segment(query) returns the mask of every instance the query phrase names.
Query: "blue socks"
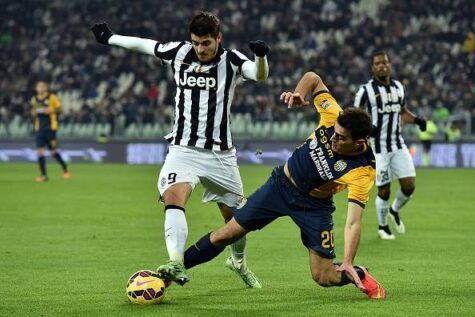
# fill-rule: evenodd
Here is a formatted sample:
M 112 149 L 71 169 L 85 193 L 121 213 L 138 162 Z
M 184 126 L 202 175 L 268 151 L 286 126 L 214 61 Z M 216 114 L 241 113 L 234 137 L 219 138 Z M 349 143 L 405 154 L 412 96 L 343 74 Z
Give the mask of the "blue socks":
M 343 286 L 351 283 L 355 284 L 353 282 L 348 276 L 345 272 L 341 272 L 341 279 L 340 284 L 336 285 L 337 286 Z M 362 280 L 365 278 L 365 274 L 363 270 L 356 266 L 354 266 L 354 268 L 360 279 Z M 341 265 L 341 262 L 335 262 L 334 265 Z
M 47 176 L 46 172 L 45 157 L 43 156 L 39 156 L 38 158 L 38 162 L 40 169 L 41 175 L 45 177 Z
M 210 238 L 211 232 L 205 235 L 197 242 L 194 245 L 189 247 L 185 252 L 184 257 L 184 265 L 186 269 L 188 269 L 211 260 L 221 253 L 226 247 L 219 247 L 215 246 L 211 243 Z

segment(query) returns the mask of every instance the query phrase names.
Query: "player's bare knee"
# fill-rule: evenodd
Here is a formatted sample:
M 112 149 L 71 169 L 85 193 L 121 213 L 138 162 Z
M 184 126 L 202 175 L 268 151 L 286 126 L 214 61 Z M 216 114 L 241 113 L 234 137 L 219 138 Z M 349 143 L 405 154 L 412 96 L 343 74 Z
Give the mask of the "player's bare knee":
M 168 190 L 163 194 L 162 199 L 165 205 L 165 206 L 170 205 L 176 205 L 182 207 L 184 207 L 184 201 L 185 199 L 182 194 L 179 193 L 171 190 Z
M 409 186 L 401 187 L 401 190 L 403 194 L 407 196 L 411 196 L 414 192 L 415 191 L 415 187 L 416 186 L 413 185 Z
M 224 227 L 214 232 L 212 232 L 210 239 L 211 241 L 215 246 L 224 247 L 231 244 L 239 239 L 240 238 L 236 238 L 236 234 Z
M 232 209 L 228 206 L 222 203 L 218 203 L 218 206 L 223 217 L 226 223 L 232 219 L 233 215 Z
M 378 187 L 378 195 L 381 199 L 386 200 L 388 200 L 390 197 L 390 187 L 389 185 L 386 185 Z
M 316 273 L 312 273 L 312 277 L 315 282 L 320 286 L 325 287 L 329 287 L 333 285 L 332 280 L 332 279 L 329 274 L 322 272 L 318 272 Z
M 214 245 L 223 247 L 231 244 L 235 242 L 244 236 L 248 232 L 240 226 L 233 218 L 231 221 L 227 223 L 227 224 L 211 234 L 210 240 Z

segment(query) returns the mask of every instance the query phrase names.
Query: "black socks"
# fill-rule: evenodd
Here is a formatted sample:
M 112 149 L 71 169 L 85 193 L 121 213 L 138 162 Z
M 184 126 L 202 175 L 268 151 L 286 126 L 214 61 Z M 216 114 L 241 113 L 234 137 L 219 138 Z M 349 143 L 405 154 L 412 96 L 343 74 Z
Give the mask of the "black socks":
M 54 157 L 58 163 L 62 166 L 64 172 L 67 172 L 67 166 L 65 162 L 63 160 L 60 154 L 55 152 Z
M 45 158 L 44 156 L 39 156 L 38 159 L 38 163 L 40 168 L 41 174 L 42 176 L 47 177 L 46 171 Z

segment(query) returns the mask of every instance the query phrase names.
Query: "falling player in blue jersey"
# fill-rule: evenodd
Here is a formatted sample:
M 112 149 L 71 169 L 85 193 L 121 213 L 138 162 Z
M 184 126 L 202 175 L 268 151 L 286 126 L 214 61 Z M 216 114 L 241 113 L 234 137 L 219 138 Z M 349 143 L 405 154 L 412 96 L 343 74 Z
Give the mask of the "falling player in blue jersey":
M 293 92 L 284 92 L 280 98 L 291 108 L 295 106 L 305 106 L 310 103 L 304 99 L 307 94 L 313 94 L 313 103 L 320 115 L 320 122 L 315 131 L 292 155 L 283 166 L 276 167 L 267 182 L 251 196 L 243 207 L 235 209 L 234 217 L 225 225 L 219 229 L 205 235 L 185 252 L 184 263 L 187 269 L 211 260 L 223 251 L 225 247 L 252 231 L 261 229 L 279 217 L 288 216 L 300 227 L 302 242 L 309 252 L 311 273 L 314 280 L 321 286 L 341 286 L 353 283 L 370 298 L 385 298 L 385 289 L 370 275 L 365 267 L 353 265 L 360 239 L 362 218 L 365 205 L 369 198 L 369 193 L 375 178 L 375 159 L 367 140 L 372 128 L 371 118 L 366 111 L 359 109 L 350 109 L 342 110 L 321 79 L 317 74 L 310 72 L 304 75 Z M 348 205 L 346 225 L 344 231 L 345 236 L 343 263 L 334 263 L 333 223 L 332 214 L 335 210 L 332 196 L 340 192 L 348 187 Z M 174 279 L 174 274 L 164 274 L 164 279 Z

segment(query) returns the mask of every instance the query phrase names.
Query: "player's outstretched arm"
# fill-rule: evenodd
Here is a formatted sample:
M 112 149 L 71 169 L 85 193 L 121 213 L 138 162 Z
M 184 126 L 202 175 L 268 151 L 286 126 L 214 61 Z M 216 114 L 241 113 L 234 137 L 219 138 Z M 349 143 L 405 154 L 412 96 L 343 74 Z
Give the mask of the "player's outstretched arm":
M 155 48 L 157 41 L 135 37 L 117 35 L 113 33 L 106 23 L 99 23 L 95 24 L 91 27 L 91 31 L 93 32 L 96 39 L 99 43 L 106 45 L 114 45 L 119 46 L 124 48 L 141 52 L 147 54 L 151 55 L 155 55 Z
M 320 76 L 313 72 L 306 72 L 300 80 L 293 92 L 283 92 L 280 97 L 281 100 L 288 105 L 288 108 L 292 108 L 294 106 L 305 106 L 310 103 L 304 99 L 309 94 L 314 94 L 320 91 L 328 91 L 328 89 L 323 82 Z
M 266 55 L 270 52 L 270 47 L 263 41 L 257 40 L 249 43 L 250 50 L 255 54 L 255 58 L 254 62 L 250 61 L 244 62 L 242 66 L 242 73 L 245 78 L 250 79 L 257 81 L 263 81 L 267 79 L 269 73 L 269 69 L 267 60 Z
M 344 258 L 339 270 L 348 272 L 355 282 L 357 287 L 361 288 L 362 286 L 361 282 L 356 272 L 353 267 L 353 261 L 356 255 L 357 250 L 359 245 L 361 232 L 361 222 L 364 210 L 360 205 L 353 202 L 349 202 L 346 222 L 344 232 Z

